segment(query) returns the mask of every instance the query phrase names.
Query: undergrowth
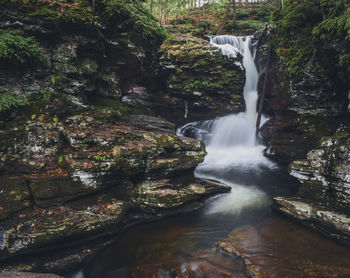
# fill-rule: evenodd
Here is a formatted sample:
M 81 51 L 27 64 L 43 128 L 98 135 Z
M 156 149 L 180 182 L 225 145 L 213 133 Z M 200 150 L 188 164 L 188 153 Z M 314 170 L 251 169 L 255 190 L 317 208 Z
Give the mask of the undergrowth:
M 1 90 L 0 91 L 0 112 L 5 112 L 13 108 L 20 107 L 18 106 L 23 106 L 28 104 L 28 101 L 26 97 L 22 96 L 17 96 L 12 92 Z
M 275 11 L 271 17 L 275 25 L 277 36 L 276 40 L 278 43 L 277 50 L 288 72 L 295 77 L 300 77 L 304 73 L 305 65 L 310 61 L 317 59 L 325 69 L 331 69 L 336 66 L 343 70 L 350 71 L 350 3 L 346 0 L 286 0 L 283 7 Z M 335 49 L 335 45 L 340 45 L 339 49 Z
M 32 37 L 26 37 L 22 36 L 20 30 L 8 30 L 0 29 L 0 61 L 4 62 L 8 62 L 18 64 L 22 64 L 32 62 L 37 62 L 44 63 L 45 60 L 42 54 L 41 49 L 38 42 Z

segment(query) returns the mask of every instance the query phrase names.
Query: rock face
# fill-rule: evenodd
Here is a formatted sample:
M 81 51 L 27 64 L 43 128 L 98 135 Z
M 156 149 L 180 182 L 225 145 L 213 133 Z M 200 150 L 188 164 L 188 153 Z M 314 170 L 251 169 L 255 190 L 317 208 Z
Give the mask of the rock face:
M 173 115 L 181 121 L 187 118 L 187 121 L 204 120 L 227 113 L 240 112 L 244 110 L 244 102 L 242 94 L 245 80 L 245 76 L 244 69 L 242 65 L 242 56 L 235 58 L 227 58 L 221 54 L 220 50 L 212 46 L 206 41 L 202 39 L 194 37 L 188 34 L 184 35 L 172 34 L 170 39 L 161 46 L 160 55 L 160 69 L 158 74 L 161 78 L 166 80 L 165 86 L 172 101 L 178 111 Z
M 349 128 L 342 127 L 332 136 L 322 138 L 317 148 L 312 150 L 307 155 L 307 159 L 295 161 L 289 165 L 290 174 L 295 177 L 301 182 L 301 186 L 296 197 L 288 198 L 275 198 L 275 206 L 279 211 L 296 219 L 316 230 L 320 231 L 328 236 L 341 240 L 348 244 L 350 241 L 350 211 L 349 194 L 350 182 L 349 178 L 350 166 L 350 132 Z
M 320 60 L 315 55 L 304 67 L 304 75 L 300 77 L 291 76 L 285 69 L 282 58 L 272 48 L 271 55 L 271 64 L 264 103 L 265 111 L 271 118 L 262 128 L 260 133 L 269 146 L 269 155 L 288 163 L 290 174 L 302 182 L 297 196 L 289 198 L 275 198 L 274 207 L 279 211 L 333 238 L 349 243 L 350 216 L 349 203 L 349 128 L 348 97 L 349 87 L 348 76 L 341 71 L 330 73 L 328 69 L 322 68 Z M 262 93 L 262 85 L 267 72 L 267 62 L 269 49 L 274 30 L 266 29 L 257 35 L 260 46 L 258 56 L 261 70 L 259 80 L 259 92 Z M 341 44 L 337 42 L 331 48 L 340 48 Z
M 128 9 L 129 5 L 137 5 L 138 1 L 118 1 L 117 13 L 109 14 L 114 8 L 108 6 L 101 16 L 102 3 L 90 16 L 93 22 L 80 22 L 81 18 L 50 19 L 45 15 L 32 16 L 44 5 L 49 9 L 57 7 L 46 2 L 40 3 L 27 3 L 25 9 L 18 3 L 2 2 L 0 26 L 4 28 L 17 28 L 24 37 L 33 36 L 47 64 L 32 68 L 28 63 L 20 67 L 0 58 L 0 97 L 9 93 L 13 98 L 25 98 L 27 104 L 19 109 L 14 106 L 6 110 L 0 110 L 0 262 L 9 270 L 62 272 L 76 263 L 80 263 L 98 249 L 89 242 L 100 237 L 114 234 L 133 223 L 166 216 L 178 210 L 193 209 L 199 206 L 190 207 L 189 203 L 215 192 L 228 191 L 228 187 L 197 180 L 193 177 L 193 170 L 203 159 L 205 154 L 204 145 L 199 141 L 184 137 L 180 138 L 175 133 L 175 125 L 158 117 L 155 107 L 161 103 L 160 98 L 145 86 L 154 80 L 158 49 L 163 38 L 160 26 L 154 25 L 155 20 L 142 10 Z M 50 250 L 50 256 L 39 254 L 33 258 L 31 254 Z M 147 25 L 138 20 L 148 16 Z M 78 248 L 83 243 L 90 247 L 83 250 Z M 17 258 L 20 254 L 24 260 L 24 264 Z M 87 14 L 91 9 L 84 7 Z M 68 252 L 73 246 L 76 250 Z M 79 6 L 73 8 L 76 13 Z
M 346 77 L 338 81 L 326 75 L 316 60 L 312 60 L 306 65 L 304 65 L 306 74 L 300 78 L 293 78 L 285 71 L 283 63 L 273 49 L 271 55 L 271 64 L 264 103 L 264 112 L 270 116 L 270 120 L 266 124 L 261 130 L 261 134 L 268 145 L 271 153 L 275 157 L 288 162 L 294 159 L 300 159 L 304 157 L 309 150 L 315 147 L 317 143 L 322 137 L 332 135 L 335 131 L 338 125 L 346 120 L 338 117 L 347 115 L 348 97 L 348 87 L 343 85 L 346 84 Z M 256 34 L 259 41 L 258 56 L 260 71 L 258 90 L 261 95 L 262 92 L 262 85 L 266 75 L 267 69 L 267 61 L 273 30 L 266 29 Z
M 9 128 L 2 131 L 2 135 L 17 139 L 15 153 L 11 145 L 5 145 L 1 152 L 2 161 L 1 166 L 1 213 L 2 223 L 0 260 L 16 255 L 54 248 L 59 243 L 65 245 L 73 245 L 120 230 L 132 217 L 125 217 L 128 212 L 134 209 L 156 215 L 171 209 L 180 207 L 190 201 L 218 190 L 227 190 L 216 186 L 201 184 L 191 178 L 194 167 L 203 160 L 205 153 L 202 143 L 193 139 L 176 137 L 172 124 L 150 116 L 132 115 L 129 121 L 116 123 L 95 119 L 87 113 L 68 117 L 57 124 L 35 120 L 28 120 L 22 124 L 21 138 L 16 137 Z M 91 194 L 98 196 L 92 198 Z

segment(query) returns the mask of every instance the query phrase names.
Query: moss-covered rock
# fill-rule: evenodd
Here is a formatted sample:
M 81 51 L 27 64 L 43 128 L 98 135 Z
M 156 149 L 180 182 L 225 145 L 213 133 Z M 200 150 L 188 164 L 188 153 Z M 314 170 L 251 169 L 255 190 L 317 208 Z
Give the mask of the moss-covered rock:
M 348 90 L 344 83 L 344 79 L 338 81 L 327 74 L 320 66 L 320 61 L 315 58 L 302 65 L 304 74 L 298 78 L 291 76 L 285 68 L 283 58 L 276 52 L 275 45 L 275 41 L 279 39 L 275 35 L 276 30 L 270 26 L 255 35 L 259 39 L 258 56 L 260 70 L 258 86 L 258 90 L 261 95 L 262 91 L 262 86 L 267 72 L 268 58 L 271 49 L 269 75 L 263 108 L 265 113 L 269 115 L 270 119 L 261 130 L 262 135 L 270 149 L 270 154 L 284 161 L 290 162 L 295 159 L 303 158 L 312 148 L 316 147 L 317 143 L 322 137 L 332 135 L 335 131 L 337 126 L 342 123 L 346 123 L 348 115 L 346 107 L 348 102 Z M 344 74 L 340 73 L 339 77 L 344 78 Z
M 169 95 L 178 102 L 183 102 L 179 105 L 184 106 L 183 101 L 187 103 L 188 112 L 186 113 L 182 110 L 182 117 L 193 119 L 199 119 L 199 113 L 202 120 L 205 113 L 208 118 L 228 112 L 237 112 L 243 110 L 243 100 L 242 95 L 245 79 L 241 55 L 237 59 L 227 58 L 221 54 L 220 50 L 212 46 L 206 41 L 202 39 L 194 37 L 188 34 L 172 34 L 170 38 L 161 46 L 161 68 L 159 75 L 163 77 L 167 75 L 167 80 L 166 85 Z
M 121 222 L 128 207 L 126 203 L 105 195 L 101 195 L 93 200 L 87 200 L 83 202 L 72 203 L 68 206 L 56 208 L 38 209 L 34 211 L 26 211 L 19 215 L 8 223 L 3 223 L 3 230 L 1 234 L 0 258 L 5 258 L 14 254 L 21 254 L 30 252 L 34 249 L 38 251 L 56 243 L 67 244 L 70 240 L 75 242 L 84 241 L 92 236 L 101 236 L 101 233 L 107 234 L 113 232 L 113 227 L 119 226 L 117 224 Z M 90 234 L 90 237 L 86 236 Z
M 199 140 L 176 136 L 173 124 L 152 116 L 140 115 L 129 115 L 127 119 L 120 121 L 112 120 L 111 115 L 112 108 L 104 107 L 102 111 L 98 106 L 88 112 L 73 115 L 61 116 L 57 121 L 47 122 L 50 118 L 43 116 L 25 120 L 21 129 L 2 129 L 0 133 L 1 147 L 1 173 L 12 174 L 11 179 L 1 175 L 1 197 L 0 224 L 3 229 L 1 243 L 0 260 L 19 255 L 50 249 L 60 249 L 64 242 L 68 246 L 76 245 L 119 230 L 127 223 L 133 221 L 132 215 L 144 215 L 149 218 L 163 216 L 182 206 L 215 192 L 229 190 L 223 186 L 200 183 L 194 180 L 193 171 L 197 164 L 203 161 L 205 153 L 204 146 Z M 30 270 L 51 271 L 50 264 L 45 262 L 31 267 Z M 133 208 L 128 216 L 123 218 L 127 208 Z M 79 197 L 80 202 L 75 201 Z
M 167 208 L 167 209 L 181 206 L 182 205 L 193 199 L 197 199 L 198 196 L 207 194 L 205 186 L 198 184 L 193 183 L 184 186 L 183 184 L 174 184 L 169 180 L 159 180 L 155 181 L 146 181 L 137 186 L 135 190 L 134 196 L 134 200 L 138 205 L 143 206 L 147 208 Z

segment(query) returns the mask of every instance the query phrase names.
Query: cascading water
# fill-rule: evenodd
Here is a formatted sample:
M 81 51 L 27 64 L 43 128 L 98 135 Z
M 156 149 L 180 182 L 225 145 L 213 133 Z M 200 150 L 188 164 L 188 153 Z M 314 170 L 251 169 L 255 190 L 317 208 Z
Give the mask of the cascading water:
M 178 133 L 200 139 L 206 144 L 208 154 L 194 172 L 197 177 L 217 180 L 232 186 L 231 193 L 216 196 L 208 200 L 204 209 L 174 216 L 159 222 L 139 225 L 125 231 L 118 236 L 118 240 L 100 252 L 79 272 L 70 277 L 75 278 L 126 277 L 172 277 L 176 274 L 182 277 L 222 277 L 246 277 L 246 270 L 240 257 L 232 256 L 231 258 L 214 247 L 233 230 L 233 235 L 243 235 L 242 240 L 235 236 L 232 242 L 241 252 L 242 257 L 254 257 L 254 262 L 257 268 L 272 270 L 271 277 L 301 277 L 310 272 L 310 265 L 322 265 L 329 259 L 323 256 L 329 253 L 336 265 L 343 259 L 350 257 L 337 247 L 331 247 L 323 238 L 307 236 L 306 232 L 271 215 L 271 211 L 267 207 L 272 196 L 281 196 L 292 193 L 294 195 L 299 185 L 282 168 L 277 168 L 273 163 L 263 156 L 264 147 L 255 141 L 256 95 L 257 70 L 254 64 L 255 48 L 251 37 L 244 38 L 240 37 L 220 36 L 212 39 L 211 43 L 222 50 L 223 55 L 234 57 L 241 53 L 244 57 L 243 61 L 247 75 L 244 96 L 247 111 L 208 121 L 190 123 L 178 129 Z M 298 272 L 301 268 L 299 261 L 295 259 L 295 254 L 301 255 L 305 252 L 305 256 L 300 259 L 306 261 L 307 272 Z M 185 101 L 185 117 L 187 114 L 187 105 Z
M 206 145 L 207 154 L 204 161 L 195 169 L 195 176 L 199 178 L 212 179 L 228 184 L 232 187 L 231 193 L 227 195 L 217 198 L 210 204 L 208 213 L 237 213 L 243 208 L 251 206 L 257 206 L 268 203 L 267 195 L 248 182 L 253 180 L 250 178 L 258 174 L 260 169 L 273 168 L 277 166 L 263 155 L 264 146 L 259 144 L 256 139 L 255 128 L 257 113 L 257 101 L 258 97 L 257 90 L 258 72 L 254 61 L 256 52 L 256 43 L 252 42 L 252 37 L 220 36 L 216 36 L 209 41 L 212 45 L 221 49 L 222 54 L 230 58 L 236 58 L 240 52 L 243 57 L 243 63 L 246 73 L 246 81 L 243 94 L 246 108 L 245 112 L 229 115 L 213 120 L 188 124 L 178 129 L 178 135 L 190 135 L 203 141 Z

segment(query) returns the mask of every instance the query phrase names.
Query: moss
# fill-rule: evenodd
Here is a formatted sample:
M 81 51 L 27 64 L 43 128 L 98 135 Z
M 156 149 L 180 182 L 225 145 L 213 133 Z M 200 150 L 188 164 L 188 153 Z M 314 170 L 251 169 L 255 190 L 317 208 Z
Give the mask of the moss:
M 231 94 L 231 96 L 230 94 L 231 98 L 236 99 L 240 99 L 241 97 L 241 95 L 235 94 Z
M 155 37 L 159 37 L 163 40 L 168 36 L 165 30 L 148 9 L 148 8 L 139 1 L 135 0 L 102 0 L 106 7 L 106 11 L 109 16 L 125 14 L 129 16 L 135 27 L 135 29 L 138 29 L 142 31 L 144 38 Z
M 107 97 L 95 97 L 90 100 L 92 104 L 103 109 L 107 109 L 110 113 L 110 120 L 114 122 L 115 121 L 126 121 L 128 120 L 128 116 L 132 111 L 129 105 L 128 105 L 120 100 L 116 99 L 112 99 Z
M 40 99 L 44 101 L 45 102 L 50 102 L 58 93 L 56 91 L 48 89 L 43 89 L 41 90 L 40 91 Z
M 149 11 L 145 5 L 139 0 L 106 0 L 96 1 L 94 8 L 92 5 L 92 1 L 80 0 L 73 1 L 69 0 L 48 1 L 44 0 L 31 1 L 25 0 L 12 0 L 11 2 L 6 0 L 0 0 L 0 4 L 5 7 L 15 10 L 21 14 L 23 18 L 28 17 L 45 21 L 56 22 L 70 23 L 88 25 L 96 27 L 96 35 L 102 35 L 99 29 L 103 22 L 107 21 L 111 18 L 119 18 L 120 24 L 130 24 L 134 25 L 134 30 L 140 30 L 145 38 L 160 38 L 162 41 L 166 36 L 166 32 L 161 25 Z
M 98 17 L 94 14 L 91 3 L 90 5 L 88 1 L 81 0 L 77 0 L 73 2 L 69 0 L 48 1 L 42 0 L 33 1 L 21 0 L 11 0 L 13 1 L 0 0 L 0 5 L 11 8 L 15 10 L 25 16 L 46 21 L 55 22 L 77 23 L 93 25 L 99 26 Z

